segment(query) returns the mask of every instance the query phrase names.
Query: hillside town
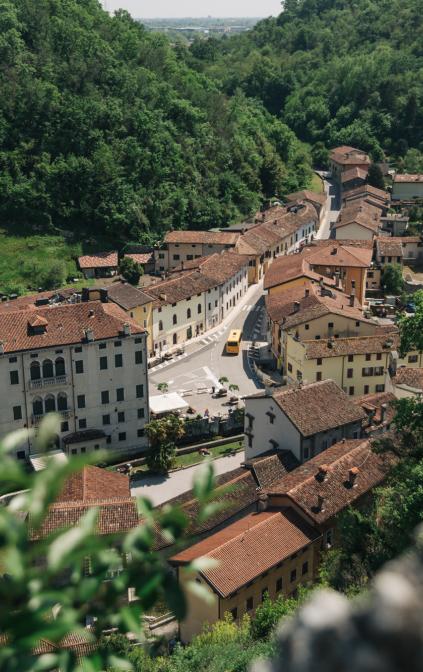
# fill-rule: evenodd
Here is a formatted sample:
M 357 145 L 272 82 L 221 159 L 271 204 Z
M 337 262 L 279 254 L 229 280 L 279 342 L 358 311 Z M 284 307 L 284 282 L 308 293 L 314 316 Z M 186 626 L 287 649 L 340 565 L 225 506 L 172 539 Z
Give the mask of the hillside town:
M 77 522 L 91 500 L 100 510 L 98 534 L 118 537 L 143 523 L 134 498 L 147 495 L 157 508 L 178 504 L 191 522 L 189 539 L 183 549 L 174 549 L 170 540 L 158 535 L 154 546 L 165 555 L 182 588 L 187 580 L 182 568 L 203 557 L 216 561 L 194 575 L 209 599 L 189 593 L 188 617 L 178 623 L 173 616 L 165 622 L 171 634 L 185 643 L 229 612 L 236 622 L 253 613 L 266 598 L 290 597 L 317 578 L 322 550 L 337 546 L 337 517 L 346 508 L 359 505 L 384 480 L 396 457 L 372 451 L 371 441 L 392 431 L 394 399 L 420 397 L 423 391 L 423 354 L 417 349 L 401 350 L 397 316 L 414 314 L 413 293 L 422 286 L 406 272 L 423 261 L 422 237 L 408 234 L 409 209 L 423 197 L 423 175 L 394 174 L 389 192 L 368 184 L 369 156 L 359 149 L 341 145 L 330 152 L 330 172 L 320 174 L 322 192 L 302 191 L 270 204 L 247 221 L 220 230 L 175 230 L 167 232 L 160 246 L 128 252 L 106 251 L 78 258 L 79 266 L 89 284 L 80 291 L 60 289 L 14 298 L 4 296 L 0 306 L 2 388 L 0 436 L 21 429 L 35 429 L 14 445 L 14 457 L 35 472 L 49 468 L 50 460 L 66 463 L 72 456 L 102 454 L 98 466 L 85 466 L 81 476 L 72 475 L 51 507 L 41 529 L 28 525 L 29 540 Z M 194 457 L 187 468 L 171 470 L 162 482 L 141 467 L 156 448 L 148 431 L 149 423 L 176 416 L 182 427 L 177 454 Z M 211 453 L 216 467 L 216 494 L 225 505 L 199 526 L 191 478 L 200 463 Z M 59 416 L 58 430 L 46 453 L 39 450 L 36 430 L 49 412 Z M 120 276 L 120 259 L 127 258 L 144 269 L 138 284 L 130 284 Z M 385 283 L 389 266 L 400 269 L 405 290 L 397 293 Z M 220 446 L 232 446 L 228 451 L 212 452 Z

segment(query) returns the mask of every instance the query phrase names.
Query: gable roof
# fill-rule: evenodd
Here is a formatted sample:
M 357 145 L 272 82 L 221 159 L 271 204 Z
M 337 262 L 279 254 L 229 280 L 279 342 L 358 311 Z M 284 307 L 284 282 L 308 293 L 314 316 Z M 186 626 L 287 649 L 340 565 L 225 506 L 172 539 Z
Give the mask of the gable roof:
M 131 333 L 136 334 L 146 333 L 144 329 L 131 320 L 118 306 L 111 304 L 104 304 L 96 301 L 44 307 L 37 307 L 36 311 L 37 319 L 42 318 L 44 327 L 42 332 L 34 330 L 31 323 L 34 317 L 34 310 L 28 309 L 15 312 L 0 312 L 0 339 L 6 353 L 63 345 L 67 345 L 79 343 L 86 341 L 86 330 L 91 328 L 94 340 L 100 340 L 116 337 L 123 334 L 124 324 L 128 323 L 131 327 Z
M 303 464 L 268 489 L 269 496 L 285 496 L 302 509 L 313 523 L 320 524 L 333 517 L 384 480 L 393 462 L 393 456 L 389 454 L 377 454 L 372 451 L 369 440 L 357 439 L 340 441 Z M 350 481 L 350 472 L 353 468 L 353 482 Z
M 394 177 L 394 183 L 416 183 L 423 182 L 423 173 L 419 174 L 400 174 L 396 173 Z
M 392 380 L 393 380 L 394 385 L 405 385 L 411 388 L 423 391 L 423 368 L 401 367 L 397 369 L 395 376 Z
M 376 238 L 376 248 L 378 256 L 388 256 L 403 257 L 403 247 L 400 239 L 396 238 L 392 238 L 385 236 L 381 236 Z
M 341 245 L 323 246 L 315 248 L 311 247 L 307 247 L 304 251 L 311 266 L 316 265 L 323 266 L 346 267 L 366 268 L 370 267 L 373 251 L 373 249 L 349 246 L 342 244 Z
M 127 253 L 123 255 L 125 256 L 123 257 L 132 259 L 135 263 L 142 265 L 150 263 L 154 260 L 154 254 L 151 250 L 151 252 L 139 253 Z
M 290 450 L 278 450 L 276 451 L 270 451 L 257 457 L 246 460 L 245 465 L 254 475 L 259 487 L 263 489 L 267 488 L 274 482 L 279 480 L 285 475 L 297 467 L 299 463 L 297 459 Z
M 219 596 L 226 597 L 293 554 L 319 538 L 320 534 L 309 525 L 297 514 L 291 510 L 284 511 L 266 511 L 249 515 L 171 558 L 171 564 L 182 565 L 203 556 L 217 560 L 217 565 L 202 571 L 201 574 Z
M 361 336 L 344 338 L 311 340 L 303 340 L 302 343 L 305 348 L 307 359 L 326 358 L 342 356 L 351 354 L 388 353 L 397 348 L 399 344 L 399 337 L 397 332 L 385 332 L 369 336 Z
M 298 387 L 292 387 L 274 392 L 272 396 L 273 400 L 302 435 L 304 438 L 318 433 L 364 419 L 365 415 L 363 411 L 356 406 L 350 398 L 334 381 L 330 379 Z
M 335 162 L 342 165 L 346 165 L 365 164 L 369 165 L 371 162 L 369 156 L 361 150 L 353 147 L 344 145 L 335 148 L 330 151 L 330 159 Z
M 118 267 L 118 253 L 116 250 L 111 252 L 99 252 L 95 254 L 89 255 L 83 255 L 78 258 L 78 262 L 80 269 L 99 268 L 114 267 Z
M 118 305 L 125 310 L 129 310 L 152 302 L 153 298 L 146 293 L 142 291 L 130 284 L 125 282 L 120 282 L 112 284 L 106 288 L 107 298 Z
M 223 245 L 235 245 L 239 237 L 240 233 L 230 232 L 204 231 L 182 230 L 175 230 L 167 232 L 164 238 L 164 243 L 177 243 Z
M 358 167 L 354 167 L 344 171 L 341 176 L 341 180 L 342 184 L 354 179 L 358 179 L 367 180 L 367 170 Z
M 326 195 L 322 193 L 318 193 L 310 190 L 303 190 L 296 192 L 292 193 L 286 196 L 286 200 L 288 203 L 298 201 L 307 200 L 312 203 L 316 203 L 322 206 L 326 201 Z
M 357 198 L 362 197 L 365 199 L 368 196 L 372 196 L 374 199 L 379 200 L 385 203 L 389 201 L 389 195 L 387 191 L 374 187 L 368 184 L 363 185 L 346 190 L 344 190 L 343 199 L 346 201 Z
M 264 280 L 264 289 L 266 290 L 303 277 L 305 282 L 308 280 L 320 281 L 323 275 L 314 272 L 311 268 L 306 255 L 298 254 L 284 255 L 276 258 L 266 272 Z M 324 277 L 323 279 L 325 284 L 331 286 L 335 286 L 336 282 L 332 278 Z

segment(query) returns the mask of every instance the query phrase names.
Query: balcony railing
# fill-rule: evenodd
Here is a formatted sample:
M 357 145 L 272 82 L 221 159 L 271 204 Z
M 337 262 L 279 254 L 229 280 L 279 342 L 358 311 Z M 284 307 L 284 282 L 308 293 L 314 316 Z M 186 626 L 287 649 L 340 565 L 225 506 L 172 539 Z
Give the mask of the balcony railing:
M 61 376 L 56 376 L 49 378 L 42 378 L 35 380 L 30 380 L 29 385 L 30 389 L 40 389 L 45 387 L 56 386 L 62 386 L 67 384 L 68 380 L 67 375 L 59 375 Z
M 38 425 L 42 420 L 45 417 L 46 413 L 42 413 L 44 414 L 34 414 L 31 416 L 32 420 L 33 425 Z M 55 411 L 61 418 L 66 419 L 70 418 L 71 414 L 71 410 L 69 409 L 65 409 L 67 410 L 61 410 Z

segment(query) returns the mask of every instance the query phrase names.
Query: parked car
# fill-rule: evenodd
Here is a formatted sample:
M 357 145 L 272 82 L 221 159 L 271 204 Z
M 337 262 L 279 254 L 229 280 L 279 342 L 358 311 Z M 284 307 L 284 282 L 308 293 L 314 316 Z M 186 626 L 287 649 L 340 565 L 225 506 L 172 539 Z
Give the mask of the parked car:
M 221 387 L 216 391 L 215 395 L 217 398 L 226 397 L 228 393 L 228 390 L 225 388 Z

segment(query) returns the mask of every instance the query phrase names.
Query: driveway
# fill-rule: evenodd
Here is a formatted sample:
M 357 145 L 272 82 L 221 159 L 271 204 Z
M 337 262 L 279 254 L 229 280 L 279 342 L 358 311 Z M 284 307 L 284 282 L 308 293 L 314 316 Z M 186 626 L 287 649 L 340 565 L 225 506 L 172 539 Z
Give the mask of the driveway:
M 148 476 L 132 479 L 132 483 L 131 492 L 132 496 L 140 496 L 149 498 L 155 507 L 191 489 L 193 484 L 193 478 L 195 473 L 202 465 L 197 465 L 173 472 L 166 476 Z M 222 457 L 217 459 L 212 462 L 214 469 L 215 476 L 217 476 L 238 468 L 245 459 L 244 451 L 240 451 L 234 455 Z

